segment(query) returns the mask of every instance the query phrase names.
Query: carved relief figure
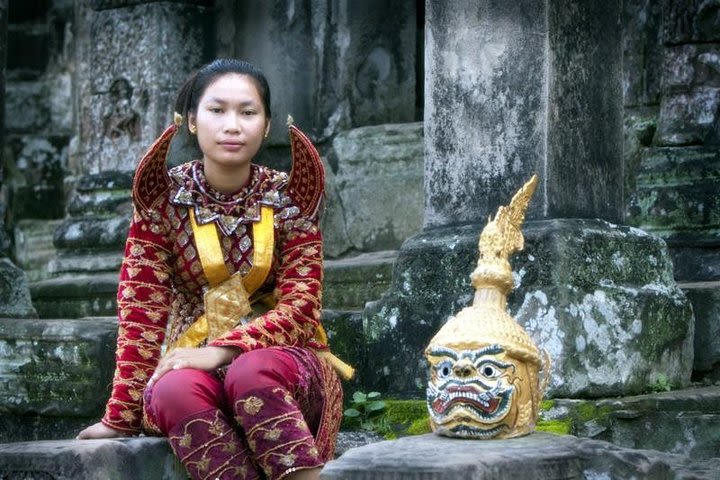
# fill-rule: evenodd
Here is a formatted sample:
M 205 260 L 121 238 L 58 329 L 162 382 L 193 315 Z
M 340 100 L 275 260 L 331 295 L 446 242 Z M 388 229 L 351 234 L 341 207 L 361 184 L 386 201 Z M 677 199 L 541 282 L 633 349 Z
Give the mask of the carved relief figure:
M 123 78 L 120 78 L 113 81 L 108 92 L 108 96 L 109 106 L 103 116 L 103 135 L 114 143 L 126 137 L 131 143 L 140 140 L 141 128 L 139 114 L 132 107 L 132 103 L 133 89 L 129 81 Z

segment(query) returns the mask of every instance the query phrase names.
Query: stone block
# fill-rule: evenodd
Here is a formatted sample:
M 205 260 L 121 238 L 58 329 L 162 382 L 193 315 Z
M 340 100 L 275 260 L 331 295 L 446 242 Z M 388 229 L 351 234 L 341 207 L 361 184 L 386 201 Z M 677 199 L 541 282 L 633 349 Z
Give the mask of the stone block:
M 187 480 L 187 472 L 177 461 L 165 438 L 135 438 L 128 439 L 23 442 L 0 445 L 0 479 L 11 479 L 73 480 L 77 479 L 94 480 Z
M 669 47 L 665 51 L 663 70 L 663 81 L 665 89 L 672 91 L 686 91 L 691 87 L 695 86 L 720 87 L 720 46 L 713 44 L 691 44 Z
M 394 263 L 397 257 L 397 251 L 381 251 L 338 260 L 325 260 L 324 265 L 323 298 L 323 308 L 347 310 L 362 310 L 367 302 L 379 299 L 389 287 L 391 282 Z
M 108 217 L 123 213 L 127 215 L 131 210 L 131 191 L 134 172 L 107 171 L 96 174 L 85 175 L 78 179 L 73 198 L 68 207 L 68 213 L 77 217 L 93 215 Z
M 712 282 L 684 283 L 679 285 L 686 294 L 693 306 L 695 317 L 694 366 L 695 372 L 708 372 L 716 370 L 720 373 L 720 281 Z
M 79 150 L 84 158 L 79 164 L 78 176 L 109 171 L 133 171 L 138 160 L 164 128 L 171 123 L 174 97 L 182 82 L 193 68 L 200 66 L 205 60 L 205 41 L 209 22 L 205 21 L 206 8 L 187 2 L 127 2 L 123 1 L 100 5 L 76 4 L 76 37 L 75 48 L 78 106 Z
M 91 316 L 114 316 L 118 310 L 116 300 L 118 284 L 118 273 L 113 273 L 87 275 L 79 274 L 68 276 L 52 278 L 36 282 L 31 285 L 32 297 L 40 318 L 79 318 Z M 69 264 L 76 265 L 78 261 L 98 260 L 97 255 L 88 255 L 70 260 Z M 118 254 L 114 259 L 119 263 L 122 258 Z M 79 267 L 75 266 L 76 272 Z
M 24 272 L 12 263 L 8 258 L 0 257 L 0 317 L 25 318 L 37 318 L 37 313 L 31 301 L 30 292 Z
M 717 149 L 709 147 L 693 147 L 673 148 L 645 148 L 635 180 L 636 188 L 629 197 L 627 219 L 628 223 L 647 230 L 663 238 L 673 247 L 707 247 L 718 246 L 717 233 L 720 228 L 720 199 L 717 194 L 720 189 L 720 154 Z M 701 280 L 698 276 L 681 276 L 677 278 Z M 680 269 L 684 268 L 684 264 L 677 264 Z
M 643 391 L 661 375 L 678 386 L 689 383 L 692 363 L 693 319 L 690 304 L 673 280 L 671 261 L 663 241 L 642 231 L 595 220 L 554 220 L 525 222 L 525 250 L 512 261 L 517 285 L 509 299 L 509 309 L 539 345 L 549 351 L 553 365 L 548 395 L 574 397 L 636 394 Z M 456 313 L 470 302 L 473 294 L 469 276 L 477 261 L 477 240 L 481 226 L 468 226 L 427 231 L 408 240 L 399 254 L 390 292 L 365 310 L 369 365 L 369 388 L 409 396 L 421 396 L 426 386 L 427 369 L 421 353 L 447 317 Z
M 64 250 L 111 250 L 121 253 L 125 244 L 130 223 L 130 214 L 127 213 L 109 218 L 95 217 L 90 216 L 69 218 L 59 226 L 55 233 L 54 242 L 56 248 Z
M 116 319 L 107 317 L 98 317 L 79 320 L 34 320 L 0 319 L 0 411 L 5 414 L 16 415 L 16 421 L 22 421 L 22 415 L 34 415 L 76 417 L 100 417 L 108 397 L 114 366 L 115 340 L 117 332 Z
M 30 282 L 37 281 L 48 277 L 47 262 L 57 254 L 53 244 L 54 231 L 63 220 L 26 220 L 19 220 L 13 229 L 14 239 L 14 255 L 20 268 L 23 269 Z
M 364 127 L 340 133 L 333 141 L 332 150 L 327 159 L 331 172 L 328 176 L 328 182 L 335 193 L 336 201 L 328 200 L 327 220 L 323 223 L 325 231 L 332 230 L 346 233 L 346 250 L 362 252 L 397 249 L 406 238 L 420 232 L 423 219 L 423 136 L 422 123 Z M 343 252 L 340 246 L 329 244 L 328 249 L 333 256 Z M 336 238 L 338 234 L 330 236 L 329 240 Z
M 46 129 L 50 121 L 50 111 L 47 100 L 47 87 L 44 82 L 21 81 L 6 82 L 5 107 L 6 117 L 5 126 L 8 132 L 19 132 L 38 131 Z
M 703 86 L 694 88 L 690 92 L 672 93 L 667 93 L 663 96 L 658 124 L 658 129 L 654 143 L 661 146 L 677 146 L 701 144 L 717 145 L 720 141 L 720 88 Z
M 606 442 L 557 435 L 536 433 L 524 437 L 507 440 L 459 440 L 429 434 L 376 443 L 353 449 L 328 464 L 321 473 L 321 480 L 448 480 L 526 478 L 540 479 L 577 478 L 593 479 L 622 478 L 650 479 L 657 478 L 682 478 L 715 479 L 720 460 L 694 461 L 683 456 L 648 450 L 625 449 Z

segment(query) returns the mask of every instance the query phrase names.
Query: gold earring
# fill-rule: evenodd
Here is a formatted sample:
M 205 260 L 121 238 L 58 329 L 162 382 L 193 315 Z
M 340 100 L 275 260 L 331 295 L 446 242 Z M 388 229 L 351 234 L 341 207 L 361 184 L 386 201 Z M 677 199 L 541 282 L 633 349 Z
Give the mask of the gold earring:
M 189 125 L 189 132 L 193 135 L 195 135 L 197 132 L 197 126 L 195 125 Z

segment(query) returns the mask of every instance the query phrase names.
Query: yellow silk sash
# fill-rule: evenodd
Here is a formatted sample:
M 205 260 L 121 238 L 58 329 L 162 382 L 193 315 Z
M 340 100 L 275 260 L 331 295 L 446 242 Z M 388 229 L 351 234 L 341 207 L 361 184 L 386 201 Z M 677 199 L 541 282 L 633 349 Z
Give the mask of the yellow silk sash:
M 199 257 L 206 277 L 211 287 L 204 295 L 205 313 L 194 322 L 167 351 L 180 347 L 196 347 L 207 339 L 212 340 L 232 329 L 240 319 L 247 316 L 252 310 L 251 303 L 258 303 L 267 308 L 274 308 L 274 299 L 265 295 L 250 300 L 251 295 L 262 286 L 271 268 L 274 245 L 274 218 L 272 206 L 261 206 L 261 221 L 253 223 L 253 266 L 244 278 L 237 272 L 231 276 L 226 266 L 216 228 L 213 222 L 203 225 L 198 225 L 195 219 L 193 208 L 189 209 L 191 224 Z M 354 374 L 354 369 L 327 350 L 317 350 L 316 354 L 330 363 L 342 379 L 349 380 Z M 315 334 L 317 341 L 326 346 L 329 340 L 322 324 L 318 324 Z
M 250 297 L 264 282 L 271 268 L 274 243 L 273 207 L 262 205 L 260 221 L 253 224 L 253 265 L 246 276 L 242 277 L 238 271 L 231 276 L 225 264 L 217 230 L 213 222 L 203 225 L 197 225 L 193 209 L 189 209 L 190 219 L 196 246 L 203 270 L 211 288 L 204 294 L 205 313 L 194 322 L 169 349 L 181 347 L 195 347 L 207 339 L 212 340 L 223 334 L 234 327 L 240 319 L 251 313 Z

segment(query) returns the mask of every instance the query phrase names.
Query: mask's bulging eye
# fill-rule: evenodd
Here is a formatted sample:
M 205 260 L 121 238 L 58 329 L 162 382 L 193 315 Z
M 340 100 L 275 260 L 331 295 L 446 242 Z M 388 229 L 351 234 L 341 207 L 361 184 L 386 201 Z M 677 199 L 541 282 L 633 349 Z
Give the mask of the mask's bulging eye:
M 484 364 L 480 365 L 479 371 L 483 374 L 482 375 L 488 378 L 496 378 L 503 372 L 494 365 L 487 363 Z
M 436 368 L 437 374 L 439 378 L 446 378 L 451 375 L 452 371 L 452 366 L 451 362 L 448 361 L 444 361 L 437 365 Z

